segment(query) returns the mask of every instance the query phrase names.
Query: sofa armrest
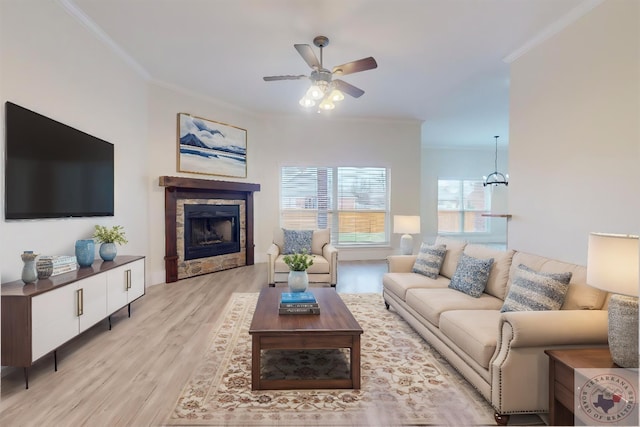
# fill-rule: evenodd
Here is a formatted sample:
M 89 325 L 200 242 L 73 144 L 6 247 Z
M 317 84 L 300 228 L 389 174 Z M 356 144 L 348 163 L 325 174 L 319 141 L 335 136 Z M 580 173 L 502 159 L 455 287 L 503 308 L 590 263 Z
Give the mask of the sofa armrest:
M 275 284 L 275 262 L 278 257 L 280 253 L 279 247 L 275 244 L 273 242 L 267 250 L 268 262 L 268 276 L 269 284 Z
M 491 403 L 496 412 L 502 414 L 529 412 L 549 412 L 549 383 L 548 358 L 544 351 L 553 348 L 605 347 L 607 343 L 608 315 L 605 310 L 559 310 L 549 311 L 508 312 L 501 315 L 497 347 L 489 368 L 491 373 Z
M 323 257 L 328 261 L 330 269 L 329 268 L 330 278 L 330 285 L 335 286 L 337 283 L 337 276 L 338 256 L 338 252 L 337 248 L 330 244 L 323 245 L 322 253 Z
M 387 257 L 388 271 L 391 272 L 402 272 L 407 273 L 411 272 L 416 259 L 418 255 L 391 255 Z
M 500 331 L 507 323 L 511 330 L 509 346 L 513 348 L 566 345 L 607 344 L 608 338 L 608 312 L 604 310 L 557 310 L 555 311 L 542 311 L 508 312 L 502 314 L 500 325 Z

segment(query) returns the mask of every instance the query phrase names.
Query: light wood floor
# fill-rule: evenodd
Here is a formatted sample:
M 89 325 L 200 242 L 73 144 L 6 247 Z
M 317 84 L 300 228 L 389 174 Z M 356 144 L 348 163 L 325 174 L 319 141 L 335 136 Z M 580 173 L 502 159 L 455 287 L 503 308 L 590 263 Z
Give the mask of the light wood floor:
M 109 331 L 105 320 L 58 349 L 58 372 L 53 371 L 53 355 L 45 356 L 30 369 L 29 389 L 25 390 L 22 369 L 6 368 L 1 382 L 0 426 L 154 426 L 161 425 L 173 407 L 182 388 L 205 352 L 208 337 L 223 307 L 233 292 L 257 292 L 267 284 L 267 264 L 258 264 L 147 288 L 147 294 L 132 304 L 132 317 L 128 319 L 126 307 L 112 316 L 113 329 Z M 387 267 L 384 261 L 340 262 L 336 291 L 340 293 L 382 292 L 381 278 Z

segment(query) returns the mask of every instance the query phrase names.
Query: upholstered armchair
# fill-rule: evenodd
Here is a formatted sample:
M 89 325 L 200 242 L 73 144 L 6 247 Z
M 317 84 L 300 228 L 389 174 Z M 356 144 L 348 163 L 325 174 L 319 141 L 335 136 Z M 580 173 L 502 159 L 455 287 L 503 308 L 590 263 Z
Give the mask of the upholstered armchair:
M 307 271 L 310 283 L 327 283 L 335 288 L 337 281 L 337 268 L 338 250 L 330 244 L 330 229 L 313 230 L 311 241 L 310 250 L 313 260 L 313 264 Z M 285 250 L 290 248 L 285 248 L 285 233 L 283 229 L 279 228 L 274 231 L 273 243 L 271 244 L 267 253 L 268 257 L 268 270 L 269 286 L 275 286 L 275 283 L 286 282 L 288 277 L 289 269 L 283 260 L 285 254 Z

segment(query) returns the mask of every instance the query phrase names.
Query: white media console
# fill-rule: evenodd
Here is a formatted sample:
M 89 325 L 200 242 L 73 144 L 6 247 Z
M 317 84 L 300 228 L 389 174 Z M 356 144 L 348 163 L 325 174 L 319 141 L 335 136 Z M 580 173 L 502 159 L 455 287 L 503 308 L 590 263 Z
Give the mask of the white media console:
M 141 256 L 118 256 L 111 262 L 95 261 L 92 266 L 27 284 L 18 281 L 2 284 L 1 293 L 1 362 L 3 366 L 24 367 L 25 385 L 28 389 L 28 368 L 36 361 L 50 352 L 54 352 L 54 367 L 57 371 L 57 348 L 102 320 L 108 318 L 111 329 L 110 315 L 126 306 L 131 316 L 131 302 L 145 294 L 145 259 Z

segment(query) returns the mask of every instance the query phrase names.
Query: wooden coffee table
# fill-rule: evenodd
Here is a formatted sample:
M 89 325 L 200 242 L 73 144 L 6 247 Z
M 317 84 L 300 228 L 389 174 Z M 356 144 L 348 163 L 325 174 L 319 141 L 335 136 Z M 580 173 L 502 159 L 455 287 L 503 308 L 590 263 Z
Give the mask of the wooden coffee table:
M 279 314 L 278 309 L 281 293 L 289 288 L 274 288 L 268 287 L 261 290 L 249 331 L 252 336 L 252 390 L 277 389 L 318 389 L 337 388 L 360 389 L 360 337 L 363 331 L 357 321 L 333 288 L 319 288 L 309 289 L 315 296 L 320 306 L 320 314 Z M 350 378 L 336 379 L 283 379 L 269 380 L 261 378 L 261 351 L 270 349 L 293 350 L 318 349 L 339 349 L 350 348 Z

